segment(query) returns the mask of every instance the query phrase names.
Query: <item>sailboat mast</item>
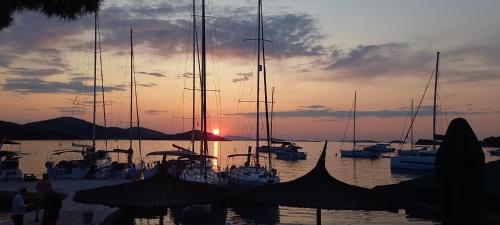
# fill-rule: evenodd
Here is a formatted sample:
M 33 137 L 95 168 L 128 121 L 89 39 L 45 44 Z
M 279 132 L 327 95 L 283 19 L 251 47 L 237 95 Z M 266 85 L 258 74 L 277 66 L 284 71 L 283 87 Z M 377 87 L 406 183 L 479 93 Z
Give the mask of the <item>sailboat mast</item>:
M 196 25 L 196 0 L 193 0 L 192 13 L 192 17 L 193 23 L 192 32 L 192 49 L 192 58 L 193 62 L 192 67 L 192 116 L 192 123 L 191 144 L 191 148 L 194 153 L 195 143 L 195 124 L 196 118 L 195 120 L 196 94 L 196 62 L 196 30 L 197 32 Z
M 437 148 L 436 147 L 436 118 L 437 100 L 437 91 L 438 85 L 439 67 L 439 60 L 440 52 L 437 52 L 436 67 L 435 75 L 434 90 L 434 95 L 433 114 L 433 138 L 432 136 L 433 149 Z
M 208 150 L 207 137 L 207 131 L 206 110 L 206 28 L 205 7 L 205 0 L 202 0 L 202 77 L 202 88 L 202 118 L 203 138 L 202 142 L 203 150 L 202 155 L 206 155 Z M 204 165 L 207 163 L 204 159 Z
M 353 112 L 354 116 L 353 125 L 353 150 L 355 150 L 356 142 L 356 114 L 357 98 L 357 92 L 355 92 L 354 101 L 354 107 Z
M 262 54 L 263 68 L 264 90 L 265 113 L 266 125 L 266 134 L 268 150 L 268 161 L 269 169 L 272 169 L 272 162 L 271 151 L 270 126 L 269 115 L 268 102 L 267 81 L 267 72 L 266 63 L 265 52 L 264 31 L 262 3 L 261 4 L 262 0 L 258 0 L 260 1 L 260 12 L 261 30 L 260 30 L 262 41 L 261 40 L 262 48 Z
M 259 164 L 259 151 L 257 151 L 257 148 L 259 148 L 260 134 L 259 132 L 260 128 L 260 76 L 260 72 L 262 68 L 262 67 L 260 63 L 261 58 L 261 49 L 260 51 L 261 45 L 261 19 L 260 15 L 261 5 L 261 0 L 258 0 L 258 21 L 257 19 L 258 27 L 257 48 L 257 75 L 256 106 L 256 164 Z
M 411 133 L 410 137 L 411 141 L 411 148 L 409 149 L 413 149 L 414 141 L 414 137 L 413 122 L 410 123 L 411 128 L 409 129 L 411 129 Z M 410 112 L 411 116 L 410 117 L 411 121 L 413 120 L 414 108 L 414 101 L 412 98 L 411 103 L 411 107 Z
M 95 16 L 94 39 L 94 74 L 93 93 L 93 117 L 92 146 L 95 151 L 96 143 L 96 96 L 97 76 L 97 27 L 98 15 L 98 11 L 95 12 Z
M 130 111 L 129 120 L 130 138 L 130 142 L 129 149 L 132 149 L 133 133 L 133 128 L 132 130 L 133 124 L 133 75 L 134 71 L 133 64 L 133 31 L 134 30 L 130 29 Z
M 274 97 L 275 87 L 272 87 L 271 106 L 271 113 L 270 117 L 271 115 L 270 124 L 270 135 L 272 141 L 273 135 L 273 124 L 274 104 L 275 102 Z

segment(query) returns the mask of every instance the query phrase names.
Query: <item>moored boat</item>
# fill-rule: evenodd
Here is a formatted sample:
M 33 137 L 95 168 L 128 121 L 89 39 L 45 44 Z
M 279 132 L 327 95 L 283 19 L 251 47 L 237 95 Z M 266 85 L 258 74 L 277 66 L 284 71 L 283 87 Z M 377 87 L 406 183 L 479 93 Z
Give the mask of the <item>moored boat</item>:
M 21 144 L 20 143 L 8 140 L 4 136 L 0 141 L 0 180 L 18 180 L 22 179 L 23 175 L 22 171 L 19 168 L 19 163 L 21 156 L 20 148 Z M 2 150 L 3 145 L 19 146 L 18 151 L 8 150 Z

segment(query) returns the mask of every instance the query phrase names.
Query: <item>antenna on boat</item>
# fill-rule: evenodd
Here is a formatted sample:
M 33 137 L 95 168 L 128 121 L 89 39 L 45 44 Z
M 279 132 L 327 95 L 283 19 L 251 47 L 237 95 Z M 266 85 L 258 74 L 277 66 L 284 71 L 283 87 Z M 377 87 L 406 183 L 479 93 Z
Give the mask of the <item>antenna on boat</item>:
M 434 96 L 433 115 L 433 138 L 432 136 L 433 149 L 435 149 L 436 143 L 436 118 L 437 100 L 437 94 L 439 70 L 439 59 L 440 53 L 439 51 L 437 52 L 436 63 L 434 87 Z

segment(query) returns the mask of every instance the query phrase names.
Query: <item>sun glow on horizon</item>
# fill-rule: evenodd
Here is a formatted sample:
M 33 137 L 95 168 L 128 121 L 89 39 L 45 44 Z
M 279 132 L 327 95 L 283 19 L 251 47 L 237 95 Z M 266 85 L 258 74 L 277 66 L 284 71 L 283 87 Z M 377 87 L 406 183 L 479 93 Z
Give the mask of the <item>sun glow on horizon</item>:
M 216 129 L 213 129 L 212 133 L 215 135 L 219 135 L 220 134 L 220 130 L 218 128 L 214 128 Z

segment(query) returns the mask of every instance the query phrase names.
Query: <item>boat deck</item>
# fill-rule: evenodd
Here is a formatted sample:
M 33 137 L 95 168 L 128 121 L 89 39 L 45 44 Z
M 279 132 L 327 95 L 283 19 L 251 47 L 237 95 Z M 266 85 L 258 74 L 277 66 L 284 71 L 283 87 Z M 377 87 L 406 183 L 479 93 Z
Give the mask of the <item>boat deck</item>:
M 91 205 L 74 202 L 73 197 L 75 192 L 80 190 L 128 182 L 128 180 L 52 180 L 52 186 L 54 190 L 68 195 L 63 201 L 58 224 L 83 224 L 83 212 L 86 210 L 92 209 L 93 213 L 93 224 L 97 225 L 104 221 L 108 216 L 116 210 L 105 206 L 97 205 Z M 15 191 L 22 187 L 27 188 L 29 192 L 36 192 L 35 186 L 36 182 L 0 181 L 0 190 Z M 34 223 L 35 214 L 34 210 L 25 214 L 24 220 L 24 224 L 40 224 L 40 222 Z M 12 225 L 10 214 L 0 214 L 0 225 Z M 43 213 L 42 210 L 40 213 L 40 220 Z

